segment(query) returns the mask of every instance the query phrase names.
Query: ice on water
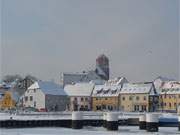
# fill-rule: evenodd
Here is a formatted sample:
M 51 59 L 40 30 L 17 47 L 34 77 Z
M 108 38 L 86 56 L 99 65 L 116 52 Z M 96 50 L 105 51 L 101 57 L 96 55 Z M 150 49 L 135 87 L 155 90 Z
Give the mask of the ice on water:
M 159 132 L 155 133 L 149 133 L 145 131 L 140 131 L 138 126 L 121 126 L 118 131 L 106 131 L 106 129 L 102 127 L 95 128 L 93 127 L 84 127 L 84 128 L 80 130 L 76 130 L 67 128 L 28 128 L 10 129 L 0 129 L 0 135 L 136 135 L 134 134 L 139 135 L 175 135 L 180 134 L 177 127 L 161 127 L 159 128 Z

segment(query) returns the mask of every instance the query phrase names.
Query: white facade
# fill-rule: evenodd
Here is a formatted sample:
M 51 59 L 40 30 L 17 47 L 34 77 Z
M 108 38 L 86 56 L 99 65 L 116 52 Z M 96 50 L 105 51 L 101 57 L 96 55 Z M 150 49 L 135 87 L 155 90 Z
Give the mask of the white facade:
M 37 109 L 40 109 L 45 108 L 45 95 L 42 91 L 41 89 L 29 89 L 24 93 L 23 98 L 23 106 L 26 107 L 33 107 Z
M 32 107 L 37 109 L 41 111 L 63 111 L 65 110 L 68 103 L 68 99 L 67 95 L 64 90 L 63 88 L 56 84 L 52 82 L 38 81 L 37 81 L 28 88 L 21 98 L 23 106 L 24 107 Z

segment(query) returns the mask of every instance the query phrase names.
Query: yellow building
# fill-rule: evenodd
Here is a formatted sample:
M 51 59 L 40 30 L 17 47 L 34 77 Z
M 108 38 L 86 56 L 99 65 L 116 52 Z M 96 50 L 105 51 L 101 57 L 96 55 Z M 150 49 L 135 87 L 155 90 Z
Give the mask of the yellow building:
M 3 109 L 10 109 L 15 107 L 16 102 L 13 98 L 13 93 L 9 91 L 7 91 L 3 94 L 5 95 L 1 98 L 0 103 L 0 108 Z
M 136 112 L 152 111 L 156 111 L 158 108 L 158 96 L 155 90 L 153 83 L 138 83 L 134 84 L 130 83 L 125 83 L 127 84 L 124 84 L 122 89 L 121 90 L 119 97 L 119 106 L 120 110 L 130 112 L 138 111 Z
M 121 85 L 96 85 L 93 91 L 92 96 L 92 110 L 95 111 L 101 111 L 112 110 L 116 111 L 114 110 L 119 110 L 119 101 L 118 99 L 119 93 L 121 89 Z
M 180 105 L 180 82 L 170 81 L 165 83 L 164 83 L 162 87 L 161 86 L 160 98 L 159 102 L 160 100 L 159 110 L 172 112 L 176 112 L 178 108 Z

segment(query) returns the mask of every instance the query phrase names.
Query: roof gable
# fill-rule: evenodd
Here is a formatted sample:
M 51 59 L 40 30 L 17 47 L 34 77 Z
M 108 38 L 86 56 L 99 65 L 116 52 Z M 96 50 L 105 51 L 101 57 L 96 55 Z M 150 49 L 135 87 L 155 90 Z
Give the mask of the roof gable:
M 55 95 L 67 95 L 63 88 L 59 85 L 53 82 L 47 81 L 38 81 L 36 82 L 29 87 L 28 89 L 41 89 L 44 94 Z

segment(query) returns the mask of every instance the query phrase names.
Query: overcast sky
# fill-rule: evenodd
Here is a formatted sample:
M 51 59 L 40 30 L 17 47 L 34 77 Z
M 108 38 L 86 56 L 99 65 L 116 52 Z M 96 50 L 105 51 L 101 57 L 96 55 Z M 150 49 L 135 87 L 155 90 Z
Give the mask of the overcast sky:
M 48 80 L 54 79 L 59 82 L 61 72 L 80 72 L 84 70 L 88 70 L 95 69 L 95 60 L 97 56 L 103 53 L 109 57 L 110 61 L 110 73 L 111 78 L 120 76 L 124 76 L 129 80 L 134 82 L 141 81 L 150 81 L 160 75 L 171 78 L 178 79 L 179 72 L 179 68 L 178 21 L 178 0 L 1 0 L 2 11 L 1 22 L 2 29 L 1 36 L 1 66 L 2 75 L 11 74 L 19 74 L 23 75 L 30 74 L 34 75 L 41 79 Z

